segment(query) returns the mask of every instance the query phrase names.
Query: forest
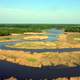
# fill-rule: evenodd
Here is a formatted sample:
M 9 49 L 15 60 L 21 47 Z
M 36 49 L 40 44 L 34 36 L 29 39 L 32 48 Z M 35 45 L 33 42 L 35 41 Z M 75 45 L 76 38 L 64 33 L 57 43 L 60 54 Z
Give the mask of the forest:
M 45 31 L 45 30 L 54 28 L 58 29 L 62 29 L 66 32 L 80 32 L 80 24 L 0 24 L 0 36 L 10 35 L 10 34 L 14 33 L 18 33 L 31 32 L 40 32 Z

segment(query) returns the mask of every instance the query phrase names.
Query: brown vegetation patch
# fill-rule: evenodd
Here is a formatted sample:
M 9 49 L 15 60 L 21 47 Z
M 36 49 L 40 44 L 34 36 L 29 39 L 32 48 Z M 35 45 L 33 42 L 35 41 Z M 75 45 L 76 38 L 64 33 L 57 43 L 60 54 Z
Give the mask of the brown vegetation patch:
M 71 67 L 80 65 L 80 52 L 72 52 L 66 53 L 68 52 L 60 53 L 52 53 L 54 52 L 50 53 L 52 52 L 41 53 L 37 53 L 31 54 L 27 52 L 19 51 L 11 51 L 7 50 L 9 51 L 3 50 L 1 50 L 0 53 L 0 60 L 4 60 L 7 61 L 14 63 L 15 63 L 26 66 L 38 67 L 45 66 L 56 66 L 60 65 L 69 66 L 70 67 L 71 65 Z

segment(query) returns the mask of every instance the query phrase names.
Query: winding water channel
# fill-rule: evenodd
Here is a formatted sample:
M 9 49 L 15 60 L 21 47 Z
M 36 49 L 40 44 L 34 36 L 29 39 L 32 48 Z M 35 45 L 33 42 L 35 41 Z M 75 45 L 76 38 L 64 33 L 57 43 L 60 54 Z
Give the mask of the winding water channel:
M 35 68 L 27 66 L 25 66 L 27 67 L 16 64 L 10 63 L 8 62 L 0 61 L 0 80 L 3 80 L 4 78 L 8 78 L 12 76 L 16 77 L 17 79 L 18 80 L 32 80 L 30 79 L 35 80 L 46 80 L 44 79 L 49 80 L 53 80 L 54 79 L 55 80 L 55 78 L 64 77 L 76 77 L 80 76 L 80 67 L 55 67 L 51 66 L 53 67 L 49 67 Z
M 52 79 L 56 80 L 56 78 L 63 77 L 69 77 L 67 78 L 72 77 L 79 77 L 80 75 L 80 66 L 74 67 L 69 67 L 62 65 L 61 65 L 57 67 L 52 67 L 54 66 L 47 67 L 45 66 L 41 68 L 35 68 L 27 66 L 25 66 L 27 67 L 16 64 L 11 63 L 3 61 L 0 61 L 0 80 L 2 80 L 6 78 L 8 78 L 12 76 L 16 77 L 17 79 L 18 80 L 26 80 L 24 79 L 31 80 L 29 79 L 36 80 L 46 80 L 44 79 L 50 80 L 54 80 Z M 76 51 L 80 51 L 80 48 L 76 48 L 72 49 L 73 48 L 61 49 L 47 49 L 43 50 L 45 49 L 41 50 L 42 49 L 38 50 L 31 50 L 23 49 L 9 48 L 5 46 L 8 45 L 12 45 L 17 43 L 18 42 L 23 42 L 21 41 L 17 41 L 13 42 L 8 42 L 0 43 L 0 49 L 3 50 L 20 50 L 18 51 L 22 50 L 20 51 L 26 51 L 24 52 L 28 51 L 32 53 L 35 52 L 67 52 Z
M 17 40 L 19 41 L 9 42 L 0 42 L 0 49 L 3 50 L 15 50 L 29 52 L 34 53 L 35 52 L 39 52 L 37 53 L 44 52 L 60 52 L 58 53 L 63 52 L 67 52 L 80 51 L 80 48 L 70 48 L 56 49 L 34 49 L 36 50 L 32 49 L 28 49 L 16 48 L 12 48 L 5 46 L 8 45 L 13 45 L 17 43 L 23 42 L 27 42 L 23 40 Z M 51 29 L 50 28 L 47 32 L 50 34 L 36 34 L 34 35 L 33 33 L 33 36 L 39 35 L 38 36 L 40 35 L 41 36 L 48 36 L 48 39 L 46 40 L 40 40 L 43 41 L 57 41 L 60 34 L 63 34 L 65 32 L 63 30 Z M 37 41 L 41 41 L 39 40 L 35 40 L 31 42 Z M 26 41 L 29 42 L 31 41 Z M 22 36 L 24 36 L 23 34 Z
M 76 67 L 66 67 L 62 65 L 61 67 L 52 67 L 54 66 L 50 67 L 35 68 L 33 68 L 28 66 L 24 67 L 26 66 L 22 66 L 17 64 L 15 64 L 3 61 L 0 61 L 0 80 L 3 80 L 5 78 L 9 78 L 7 77 L 13 76 L 17 78 L 19 79 L 17 80 L 25 80 L 24 78 L 35 80 L 41 80 L 39 79 L 44 80 L 46 78 L 48 80 L 52 80 L 53 78 L 64 77 L 73 77 L 80 76 L 80 66 Z M 36 50 L 32 49 L 23 49 L 19 48 L 21 49 L 17 48 L 10 48 L 5 45 L 13 45 L 17 43 L 23 42 L 25 41 L 15 41 L 13 42 L 0 42 L 0 49 L 3 50 L 15 50 L 28 52 L 32 53 L 36 52 L 40 53 L 41 52 L 60 52 L 58 53 L 63 52 L 67 52 L 80 51 L 80 48 L 71 48 L 57 49 L 34 49 Z M 53 35 L 47 35 L 49 36 L 48 40 L 50 41 L 55 40 L 57 40 L 57 36 L 55 37 L 51 36 Z M 53 32 L 58 35 L 63 32 L 55 31 Z
M 14 50 L 27 52 L 34 53 L 35 52 L 39 53 L 44 52 L 59 52 L 59 53 L 63 52 L 67 52 L 80 51 L 80 48 L 69 48 L 57 49 L 29 49 L 17 48 L 12 48 L 5 46 L 8 45 L 13 45 L 17 43 L 24 42 L 22 41 L 16 41 L 12 42 L 1 42 L 0 45 L 0 49 L 3 50 Z

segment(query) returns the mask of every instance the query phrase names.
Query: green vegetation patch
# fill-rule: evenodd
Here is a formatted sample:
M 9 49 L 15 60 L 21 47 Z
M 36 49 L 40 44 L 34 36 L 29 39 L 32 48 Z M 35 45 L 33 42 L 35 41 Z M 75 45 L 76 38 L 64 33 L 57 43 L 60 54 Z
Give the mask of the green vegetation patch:
M 30 62 L 36 62 L 38 60 L 35 58 L 27 58 L 26 60 Z
M 0 40 L 15 40 L 17 38 L 0 38 Z

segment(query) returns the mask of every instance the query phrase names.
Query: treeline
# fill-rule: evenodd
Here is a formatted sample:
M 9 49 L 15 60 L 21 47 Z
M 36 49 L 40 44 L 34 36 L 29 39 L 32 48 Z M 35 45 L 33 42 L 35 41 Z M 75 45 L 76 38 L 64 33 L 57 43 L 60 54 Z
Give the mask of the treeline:
M 31 32 L 41 32 L 45 30 L 46 29 L 50 29 L 56 27 L 54 28 L 58 28 L 54 25 L 50 24 L 0 24 L 0 35 L 2 35 L 0 36 L 9 35 L 13 33 L 18 33 Z
M 80 26 L 65 26 L 64 28 L 65 32 L 80 32 Z
M 8 35 L 9 35 L 13 33 L 18 33 L 31 32 L 41 32 L 47 29 L 55 28 L 58 29 L 64 29 L 65 32 L 80 32 L 80 25 L 75 25 L 77 24 L 73 25 L 75 24 L 0 24 L 0 34 L 1 36 Z

